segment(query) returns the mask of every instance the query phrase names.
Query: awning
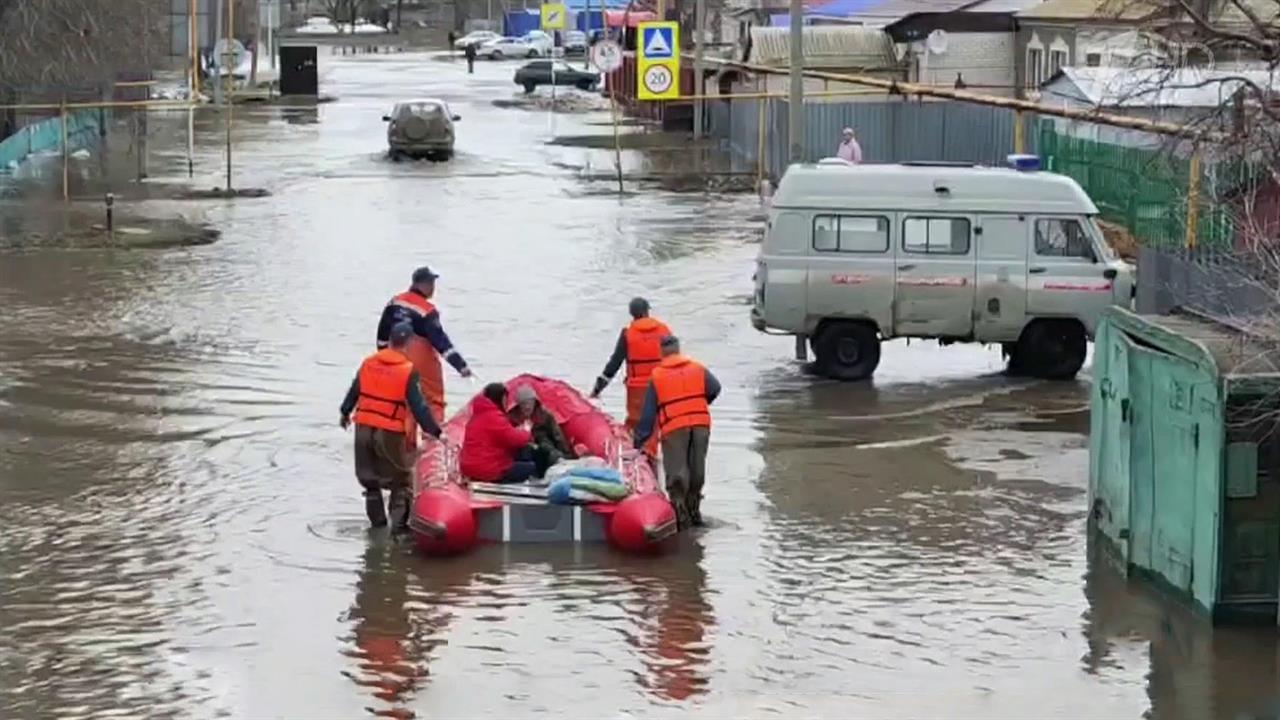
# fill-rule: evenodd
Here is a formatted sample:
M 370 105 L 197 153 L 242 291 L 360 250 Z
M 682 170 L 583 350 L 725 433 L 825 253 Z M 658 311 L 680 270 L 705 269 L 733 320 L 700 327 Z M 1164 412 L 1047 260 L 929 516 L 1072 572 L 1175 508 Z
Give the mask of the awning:
M 627 27 L 634 28 L 640 23 L 654 21 L 658 19 L 655 13 L 647 11 L 606 10 L 604 14 L 605 18 L 605 22 L 608 27 Z

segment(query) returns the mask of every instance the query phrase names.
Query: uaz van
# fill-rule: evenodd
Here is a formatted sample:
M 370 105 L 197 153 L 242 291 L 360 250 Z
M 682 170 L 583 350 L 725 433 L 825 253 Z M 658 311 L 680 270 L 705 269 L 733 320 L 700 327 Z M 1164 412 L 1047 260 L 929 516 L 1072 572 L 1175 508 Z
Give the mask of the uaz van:
M 1039 170 L 1035 157 L 1010 156 L 1011 169 L 949 164 L 852 165 L 838 160 L 789 167 L 773 196 L 765 238 L 757 263 L 752 323 L 758 330 L 797 336 L 797 350 L 802 359 L 806 340 L 814 352 L 818 371 L 829 377 L 851 381 L 872 376 L 879 362 L 881 341 L 897 337 L 937 339 L 941 343 L 1001 343 L 1011 371 L 1052 379 L 1073 378 L 1081 367 L 1101 311 L 1111 304 L 1129 305 L 1134 291 L 1132 269 L 1111 251 L 1094 220 L 1098 209 L 1073 179 Z

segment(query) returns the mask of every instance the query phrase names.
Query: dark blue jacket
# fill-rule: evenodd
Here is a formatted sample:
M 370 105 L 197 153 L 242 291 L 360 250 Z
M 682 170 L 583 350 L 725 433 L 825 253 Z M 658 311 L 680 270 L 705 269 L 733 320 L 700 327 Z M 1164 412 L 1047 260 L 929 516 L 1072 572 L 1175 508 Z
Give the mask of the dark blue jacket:
M 459 373 L 468 366 L 465 359 L 455 350 L 451 341 L 442 326 L 438 309 L 424 315 L 420 315 L 393 303 L 389 303 L 384 309 L 378 325 L 376 340 L 378 349 L 388 347 L 390 328 L 401 322 L 410 322 L 416 334 L 427 340 L 438 353 L 448 361 Z

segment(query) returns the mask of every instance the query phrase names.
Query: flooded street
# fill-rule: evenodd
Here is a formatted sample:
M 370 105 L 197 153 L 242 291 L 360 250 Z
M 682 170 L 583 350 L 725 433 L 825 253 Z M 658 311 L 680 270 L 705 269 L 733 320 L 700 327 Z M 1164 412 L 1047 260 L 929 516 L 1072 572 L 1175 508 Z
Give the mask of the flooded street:
M 754 332 L 746 307 L 761 223 L 755 195 L 677 194 L 648 189 L 619 198 L 608 181 L 583 179 L 612 169 L 610 152 L 545 144 L 552 136 L 607 133 L 608 112 L 560 116 L 492 105 L 515 95 L 510 65 L 448 63 L 419 55 L 322 57 L 322 88 L 340 100 L 313 109 L 250 107 L 236 110 L 236 184 L 269 188 L 274 197 L 230 203 L 148 205 L 210 221 L 225 233 L 213 246 L 150 252 L 28 250 L 0 256 L 0 718 L 205 717 L 261 718 L 452 717 L 950 717 L 1275 718 L 1280 674 L 1275 630 L 1211 630 L 1201 618 L 1091 561 L 1086 539 L 1088 381 L 1057 384 L 1005 378 L 998 350 L 921 342 L 888 344 L 874 385 L 846 385 L 805 376 L 791 359 L 791 340 Z M 631 297 L 640 294 L 726 386 L 715 408 L 705 511 L 712 527 L 682 541 L 679 552 L 657 559 L 623 557 L 602 547 L 492 547 L 440 562 L 369 531 L 337 408 L 360 359 L 370 351 L 380 309 L 422 263 L 440 272 L 437 300 L 450 336 L 483 382 L 535 371 L 589 388 L 611 351 Z M 443 97 L 461 117 L 456 160 L 446 164 L 387 161 L 382 116 L 398 98 Z M 204 187 L 220 183 L 219 123 L 204 117 L 196 166 Z M 479 386 L 447 374 L 450 406 L 458 409 Z M 624 391 L 618 381 L 604 395 L 608 409 L 621 416 Z M 186 170 L 181 145 L 155 161 Z

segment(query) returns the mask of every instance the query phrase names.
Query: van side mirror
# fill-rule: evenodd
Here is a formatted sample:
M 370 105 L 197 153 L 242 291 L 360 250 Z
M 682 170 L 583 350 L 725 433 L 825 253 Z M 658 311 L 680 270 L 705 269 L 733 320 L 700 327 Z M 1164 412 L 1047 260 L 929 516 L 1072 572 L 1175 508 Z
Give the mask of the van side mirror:
M 461 120 L 463 116 L 459 115 L 456 114 L 451 116 L 451 120 L 456 122 Z
M 382 117 L 382 121 L 385 122 L 389 122 L 392 118 L 388 115 L 383 115 Z

